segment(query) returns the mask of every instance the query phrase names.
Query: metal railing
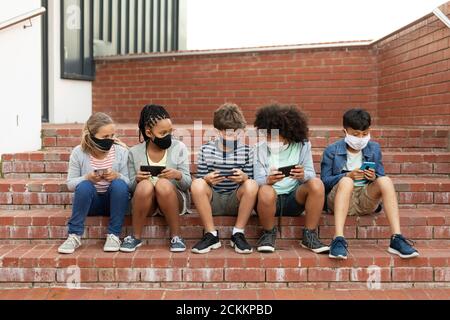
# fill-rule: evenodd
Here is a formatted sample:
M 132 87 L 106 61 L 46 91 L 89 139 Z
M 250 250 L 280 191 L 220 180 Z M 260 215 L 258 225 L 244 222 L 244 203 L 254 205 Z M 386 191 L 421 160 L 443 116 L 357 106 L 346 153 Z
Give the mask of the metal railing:
M 98 0 L 94 6 L 94 39 L 98 50 L 102 44 L 97 41 L 102 42 L 108 46 L 108 55 L 136 54 L 141 53 L 178 51 L 179 47 L 179 30 L 180 0 Z
M 36 9 L 31 11 L 15 17 L 0 23 L 0 31 L 25 21 L 30 20 L 35 17 L 42 15 L 46 12 L 46 8 L 42 7 L 38 9 Z
M 435 8 L 433 11 L 433 14 L 438 18 L 449 28 L 450 28 L 450 20 L 439 8 Z

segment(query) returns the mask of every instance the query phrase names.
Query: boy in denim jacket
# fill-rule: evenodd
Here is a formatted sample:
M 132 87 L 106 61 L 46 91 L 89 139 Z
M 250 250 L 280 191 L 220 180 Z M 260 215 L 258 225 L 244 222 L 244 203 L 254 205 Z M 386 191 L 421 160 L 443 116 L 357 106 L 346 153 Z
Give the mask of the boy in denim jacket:
M 336 259 L 347 259 L 347 243 L 344 237 L 344 228 L 347 215 L 366 215 L 375 212 L 382 202 L 392 231 L 392 235 L 388 252 L 398 255 L 403 258 L 412 258 L 419 255 L 418 251 L 412 247 L 412 242 L 401 235 L 399 212 L 396 194 L 393 182 L 390 178 L 385 176 L 380 145 L 370 140 L 371 118 L 367 111 L 360 109 L 350 109 L 343 115 L 343 126 L 346 137 L 328 146 L 324 151 L 321 164 L 321 178 L 325 186 L 327 197 L 327 208 L 335 214 L 335 236 L 331 245 L 329 257 Z M 368 164 L 375 167 L 367 169 Z

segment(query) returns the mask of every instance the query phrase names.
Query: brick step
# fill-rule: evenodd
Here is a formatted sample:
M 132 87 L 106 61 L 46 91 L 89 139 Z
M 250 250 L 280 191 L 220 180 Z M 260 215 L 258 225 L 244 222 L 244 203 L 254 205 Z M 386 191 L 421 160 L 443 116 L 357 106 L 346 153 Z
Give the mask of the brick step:
M 24 211 L 2 210 L 0 214 L 0 240 L 4 241 L 27 240 L 37 240 L 41 241 L 54 240 L 61 240 L 67 238 L 67 222 L 71 214 L 70 210 L 38 210 Z M 416 240 L 440 240 L 450 242 L 450 210 L 408 209 L 402 209 L 400 212 L 402 229 L 405 236 Z M 385 215 L 381 213 L 363 217 L 348 217 L 346 222 L 345 235 L 348 240 L 361 240 L 375 242 L 389 239 L 391 233 L 388 221 Z M 170 235 L 168 227 L 164 217 L 148 217 L 145 224 L 143 239 L 153 243 L 160 240 L 159 244 L 164 244 Z M 195 212 L 180 217 L 181 233 L 185 239 L 195 241 L 203 236 L 203 226 L 199 215 Z M 302 237 L 302 229 L 305 223 L 305 216 L 299 217 L 282 217 L 281 222 L 281 234 L 280 240 L 292 240 L 296 242 Z M 83 239 L 90 240 L 103 240 L 107 232 L 109 217 L 87 217 Z M 215 223 L 222 239 L 229 239 L 236 217 L 219 216 L 214 218 Z M 331 239 L 334 234 L 334 216 L 329 214 L 323 214 L 319 226 L 319 235 L 323 240 Z M 259 237 L 262 231 L 257 217 L 252 215 L 246 229 L 246 237 L 254 243 Z M 132 233 L 131 216 L 126 216 L 122 234 L 122 238 Z
M 51 150 L 47 151 L 26 152 L 13 154 L 2 154 L 2 171 L 4 178 L 15 179 L 64 179 L 67 175 L 70 151 L 58 151 Z M 389 152 L 383 153 L 383 161 L 386 173 L 390 175 L 405 176 L 438 177 L 450 177 L 450 152 Z M 313 155 L 314 164 L 316 172 L 320 173 L 320 164 L 322 152 L 314 150 Z M 191 172 L 195 173 L 197 169 L 196 163 L 197 159 L 197 153 L 191 153 Z
M 366 245 L 351 248 L 348 259 L 344 261 L 329 259 L 327 255 L 317 255 L 298 246 L 287 247 L 270 254 L 255 253 L 248 255 L 237 254 L 229 246 L 225 246 L 206 255 L 197 255 L 188 251 L 181 253 L 170 253 L 165 246 L 143 246 L 134 253 L 103 253 L 101 244 L 81 247 L 74 255 L 61 255 L 56 252 L 57 245 L 0 245 L 0 281 L 3 286 L 26 284 L 33 286 L 64 286 L 79 273 L 80 286 L 113 287 L 126 286 L 155 287 L 190 288 L 197 286 L 202 288 L 216 286 L 220 288 L 229 288 L 234 285 L 249 287 L 284 287 L 288 286 L 329 288 L 338 285 L 344 288 L 361 288 L 367 285 L 367 281 L 374 280 L 374 274 L 380 281 L 381 287 L 417 287 L 421 285 L 446 287 L 450 287 L 450 248 L 417 247 L 422 255 L 416 259 L 406 260 L 389 254 L 384 246 Z
M 449 127 L 390 127 L 384 126 L 375 128 L 371 132 L 372 137 L 381 144 L 385 151 L 448 151 L 449 145 Z M 42 148 L 48 148 L 73 147 L 79 144 L 81 135 L 82 125 L 78 124 L 43 124 L 42 135 Z M 314 148 L 323 148 L 335 141 L 343 137 L 342 128 L 337 126 L 310 126 L 310 139 Z M 183 137 L 182 140 L 190 146 L 200 145 L 208 139 L 210 131 L 214 135 L 212 126 L 203 126 L 201 130 L 194 130 L 192 125 L 176 125 L 174 135 L 178 137 Z M 138 143 L 138 129 L 136 124 L 117 124 L 117 135 L 122 141 L 131 146 Z M 248 132 L 250 136 L 254 136 L 254 128 L 248 126 Z
M 72 202 L 73 193 L 67 191 L 67 187 L 64 180 L 52 179 L 45 180 L 39 179 L 0 179 L 0 209 L 24 209 L 47 208 L 68 208 Z M 443 207 L 450 208 L 449 202 L 450 192 L 450 179 L 446 178 L 399 177 L 392 176 L 397 192 L 399 203 L 402 207 Z
M 0 245 L 53 245 L 60 246 L 66 238 L 62 239 L 38 239 L 0 239 Z M 414 239 L 415 246 L 423 248 L 429 247 L 438 248 L 443 248 L 445 249 L 450 247 L 450 239 Z M 346 239 L 350 247 L 370 245 L 379 245 L 387 248 L 390 244 L 390 240 L 386 238 L 381 239 Z M 168 248 L 169 242 L 169 238 L 162 238 L 158 239 L 143 239 L 143 245 L 160 246 Z M 280 250 L 292 246 L 298 246 L 301 239 L 290 240 L 277 238 L 276 245 Z M 105 236 L 101 239 L 82 239 L 82 243 L 84 246 L 89 245 L 104 245 L 105 241 Z M 185 239 L 187 247 L 190 249 L 198 242 L 200 238 L 194 239 Z M 249 244 L 255 248 L 257 244 L 257 239 L 248 239 Z M 221 238 L 222 244 L 225 245 L 229 245 L 229 238 Z M 331 244 L 331 239 L 321 239 L 327 244 Z
M 372 290 L 367 288 L 334 290 L 334 284 L 330 284 L 332 289 L 309 288 L 245 288 L 243 284 L 235 284 L 228 286 L 233 289 L 218 289 L 216 284 L 205 283 L 203 287 L 191 286 L 191 290 L 159 288 L 149 289 L 130 289 L 127 284 L 120 288 L 99 289 L 93 288 L 80 288 L 75 290 L 66 288 L 25 288 L 15 285 L 13 289 L 4 289 L 0 291 L 0 300 L 271 300 L 391 300 L 450 300 L 450 288 L 429 288 L 420 283 L 419 286 L 424 288 L 388 289 Z

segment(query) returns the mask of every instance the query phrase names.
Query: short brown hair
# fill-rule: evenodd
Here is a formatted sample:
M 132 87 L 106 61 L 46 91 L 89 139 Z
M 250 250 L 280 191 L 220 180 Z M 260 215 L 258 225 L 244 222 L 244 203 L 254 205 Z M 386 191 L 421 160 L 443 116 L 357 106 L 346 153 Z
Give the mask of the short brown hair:
M 214 128 L 220 130 L 235 129 L 243 129 L 246 127 L 247 123 L 241 109 L 235 104 L 231 103 L 225 103 L 217 109 L 214 113 L 214 117 L 213 122 Z

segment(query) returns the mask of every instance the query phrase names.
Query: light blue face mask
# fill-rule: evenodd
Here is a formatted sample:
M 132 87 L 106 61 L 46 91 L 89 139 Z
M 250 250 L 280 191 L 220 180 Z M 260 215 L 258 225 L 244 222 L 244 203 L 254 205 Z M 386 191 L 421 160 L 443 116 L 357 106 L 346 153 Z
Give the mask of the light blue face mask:
M 218 141 L 218 142 L 223 148 L 224 149 L 231 149 L 235 150 L 237 148 L 238 140 L 225 139 L 222 137 L 220 137 Z
M 271 153 L 276 154 L 280 153 L 286 150 L 289 146 L 289 144 L 283 144 L 283 142 L 274 142 L 268 141 L 267 143 L 268 149 L 269 149 Z

